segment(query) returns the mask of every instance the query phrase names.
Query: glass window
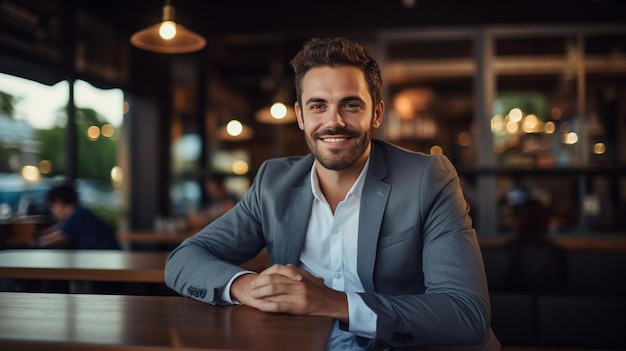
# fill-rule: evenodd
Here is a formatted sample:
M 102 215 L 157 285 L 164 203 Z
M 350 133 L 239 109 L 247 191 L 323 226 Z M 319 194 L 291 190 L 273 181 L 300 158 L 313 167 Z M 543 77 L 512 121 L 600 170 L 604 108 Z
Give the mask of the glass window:
M 474 135 L 472 129 L 473 120 L 472 87 L 472 80 L 469 78 L 422 82 L 412 85 L 395 86 L 390 89 L 392 96 L 390 110 L 387 114 L 385 130 L 387 139 L 396 144 L 412 150 L 428 153 L 443 153 L 447 156 L 459 167 L 466 167 L 473 166 L 475 162 L 475 154 Z
M 69 95 L 69 85 L 67 81 L 61 81 L 53 86 L 49 86 L 10 75 L 0 74 L 0 220 L 6 220 L 18 216 L 39 215 L 45 213 L 44 197 L 53 178 L 64 175 L 66 170 L 65 128 L 67 123 L 66 108 Z
M 5 220 L 15 217 L 42 215 L 47 212 L 44 201 L 46 193 L 53 181 L 65 178 L 67 171 L 67 125 L 68 121 L 67 106 L 69 99 L 69 82 L 63 81 L 51 86 L 0 73 L 0 217 Z M 76 81 L 75 86 L 75 114 L 77 130 L 76 147 L 78 151 L 77 173 L 77 186 L 82 204 L 91 208 L 116 228 L 122 207 L 119 191 L 124 174 L 118 162 L 124 104 L 122 91 L 118 89 L 102 90 L 94 87 L 83 81 Z
M 429 38 L 392 38 L 387 44 L 386 61 L 383 70 L 383 78 L 386 84 L 386 115 L 382 130 L 383 138 L 408 149 L 429 153 L 444 153 L 458 168 L 474 166 L 475 160 L 475 145 L 473 129 L 473 64 L 471 60 L 472 43 L 470 39 L 451 37 L 440 40 Z
M 585 105 L 586 111 L 587 141 L 584 152 L 592 169 L 610 169 L 616 165 L 623 165 L 626 158 L 626 143 L 622 142 L 626 131 L 626 72 L 626 38 L 625 34 L 601 35 L 585 36 Z M 612 174 L 602 174 L 598 172 L 584 183 L 582 198 L 585 225 L 592 230 L 602 232 L 607 231 L 612 232 L 622 230 L 626 225 L 626 189 L 623 176 L 616 172 Z
M 384 67 L 386 118 L 381 130 L 382 137 L 407 148 L 428 153 L 442 152 L 452 160 L 461 175 L 462 186 L 480 234 L 492 235 L 510 233 L 513 229 L 518 206 L 532 196 L 548 205 L 551 216 L 551 232 L 562 234 L 620 233 L 626 226 L 626 185 L 623 168 L 626 157 L 626 145 L 619 136 L 626 135 L 626 37 L 623 31 L 610 28 L 502 28 L 468 34 L 443 32 L 385 33 L 384 38 Z M 486 116 L 474 116 L 483 107 L 475 105 L 474 94 L 491 104 Z M 479 62 L 472 55 L 473 39 L 484 51 Z M 475 137 L 486 128 L 490 128 L 492 138 Z M 475 63 L 487 63 L 484 71 L 477 72 Z M 476 73 L 481 81 L 473 81 Z
M 552 230 L 557 233 L 616 232 L 624 228 L 625 203 L 623 180 L 613 168 L 624 162 L 626 150 L 618 138 L 626 132 L 626 117 L 620 111 L 626 110 L 626 73 L 623 69 L 626 60 L 624 34 L 597 34 L 585 36 L 564 35 L 560 38 L 553 35 L 542 36 L 538 33 L 526 34 L 531 38 L 509 38 L 496 40 L 495 68 L 497 85 L 491 121 L 497 165 L 506 173 L 498 178 L 498 191 L 499 228 L 502 232 L 510 229 L 519 197 L 537 197 L 549 206 L 552 217 Z M 519 170 L 512 174 L 505 169 Z
M 494 150 L 500 167 L 542 168 L 581 166 L 582 160 L 579 146 L 581 139 L 581 127 L 577 102 L 577 91 L 576 42 L 568 38 L 549 38 L 544 40 L 539 38 L 534 40 L 510 39 L 497 41 L 496 53 L 500 44 L 505 45 L 505 52 L 516 52 L 516 58 L 496 58 L 497 89 L 493 107 L 491 124 L 494 140 Z M 561 56 L 550 57 L 540 56 L 546 52 Z
M 97 88 L 84 81 L 78 80 L 75 83 L 75 97 L 78 157 L 77 168 L 77 188 L 83 205 L 90 208 L 113 226 L 117 227 L 122 207 L 120 190 L 123 178 L 123 170 L 118 161 L 121 152 L 119 148 L 122 135 L 124 108 L 124 95 L 121 89 L 109 89 L 105 90 Z

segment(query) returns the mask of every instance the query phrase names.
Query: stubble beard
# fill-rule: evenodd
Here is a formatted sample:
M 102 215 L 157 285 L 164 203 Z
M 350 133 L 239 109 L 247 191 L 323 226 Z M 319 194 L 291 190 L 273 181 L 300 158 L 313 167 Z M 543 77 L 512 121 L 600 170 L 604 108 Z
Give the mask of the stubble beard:
M 325 168 L 331 170 L 344 170 L 355 164 L 355 163 L 366 151 L 371 141 L 371 129 L 360 135 L 357 132 L 341 128 L 337 129 L 330 133 L 326 131 L 315 133 L 312 136 L 306 135 L 306 141 L 311 152 L 317 161 Z M 322 135 L 328 136 L 334 134 L 349 135 L 357 137 L 355 144 L 348 148 L 328 149 L 327 148 L 321 149 L 316 146 L 317 136 Z

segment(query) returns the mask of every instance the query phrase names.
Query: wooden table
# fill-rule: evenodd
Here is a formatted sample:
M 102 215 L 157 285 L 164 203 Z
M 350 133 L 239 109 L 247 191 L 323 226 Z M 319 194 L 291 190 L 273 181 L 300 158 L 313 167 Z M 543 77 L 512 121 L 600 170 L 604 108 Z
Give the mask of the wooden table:
M 81 350 L 87 351 L 104 350 L 270 350 L 325 350 L 333 322 L 331 318 L 266 313 L 244 306 L 216 307 L 183 297 L 68 294 L 0 293 L 0 350 L 62 350 L 66 351 Z
M 36 222 L 33 221 L 29 222 L 14 222 L 0 223 L 0 249 L 20 247 L 31 247 L 34 243 L 34 239 L 33 234 L 35 229 L 39 224 Z
M 162 233 L 145 231 L 143 232 L 121 232 L 117 234 L 117 240 L 123 247 L 133 244 L 164 244 L 177 245 L 187 238 L 193 235 L 195 233 Z
M 109 250 L 69 250 L 47 249 L 16 249 L 14 250 L 0 250 L 0 278 L 19 279 L 35 279 L 81 281 L 103 281 L 149 283 L 164 283 L 164 269 L 169 252 L 144 252 Z M 259 272 L 269 266 L 269 257 L 267 251 L 263 250 L 258 256 L 240 266 L 253 271 Z
M 164 283 L 164 268 L 168 252 L 135 252 L 112 250 L 69 250 L 47 249 L 16 249 L 0 251 L 0 278 L 23 279 L 70 280 L 79 281 L 104 281 Z

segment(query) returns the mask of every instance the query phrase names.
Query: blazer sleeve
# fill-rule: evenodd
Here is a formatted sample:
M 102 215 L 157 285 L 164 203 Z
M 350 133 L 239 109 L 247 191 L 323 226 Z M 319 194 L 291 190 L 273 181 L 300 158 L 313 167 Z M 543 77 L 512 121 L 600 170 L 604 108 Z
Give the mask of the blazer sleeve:
M 418 183 L 407 196 L 419 196 L 418 223 L 415 227 L 415 238 L 421 238 L 421 258 L 423 278 L 423 291 L 398 294 L 367 292 L 361 294 L 364 301 L 377 315 L 377 334 L 374 340 L 359 340 L 371 348 L 425 345 L 443 345 L 480 344 L 488 334 L 490 321 L 489 297 L 484 269 L 475 231 L 472 226 L 468 206 L 462 194 L 457 172 L 445 156 L 435 156 L 428 159 Z M 407 267 L 403 279 L 419 279 L 419 267 Z M 376 266 L 386 264 L 377 260 Z M 416 243 L 407 240 L 405 245 Z M 381 282 L 385 282 L 385 277 L 379 277 Z M 401 250 L 412 250 L 405 247 Z
M 182 242 L 169 256 L 165 268 L 165 282 L 167 286 L 182 295 L 196 299 L 206 303 L 217 305 L 230 304 L 221 299 L 224 289 L 231 278 L 239 272 L 245 271 L 238 265 L 255 257 L 265 246 L 260 217 L 260 188 L 256 181 L 234 208 L 212 222 L 198 233 Z M 257 179 L 261 178 L 266 167 L 262 166 L 257 175 Z

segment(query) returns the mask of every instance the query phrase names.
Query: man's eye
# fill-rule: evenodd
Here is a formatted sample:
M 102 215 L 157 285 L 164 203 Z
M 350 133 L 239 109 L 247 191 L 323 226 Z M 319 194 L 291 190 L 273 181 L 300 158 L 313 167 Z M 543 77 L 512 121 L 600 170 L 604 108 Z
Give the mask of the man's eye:
M 323 108 L 323 104 L 312 104 L 311 106 L 310 104 L 310 109 L 319 109 Z
M 351 111 L 355 111 L 360 109 L 361 106 L 358 104 L 350 103 L 345 105 L 345 108 Z

